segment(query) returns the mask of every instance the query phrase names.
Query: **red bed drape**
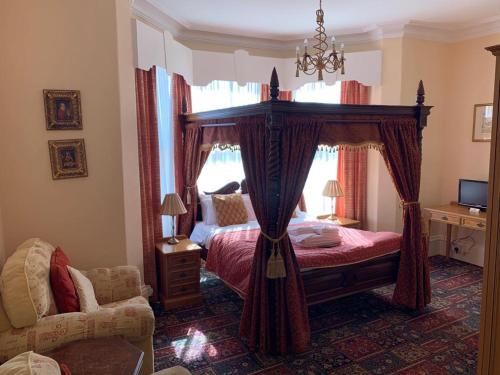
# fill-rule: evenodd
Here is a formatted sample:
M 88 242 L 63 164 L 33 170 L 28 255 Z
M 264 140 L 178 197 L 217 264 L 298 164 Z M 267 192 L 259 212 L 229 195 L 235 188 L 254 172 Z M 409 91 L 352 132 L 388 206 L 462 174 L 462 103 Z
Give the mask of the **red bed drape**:
M 174 134 L 174 159 L 175 181 L 176 192 L 181 196 L 184 189 L 185 182 L 184 181 L 184 174 L 183 170 L 184 166 L 183 131 L 183 125 L 181 122 L 179 117 L 182 113 L 183 100 L 185 101 L 187 113 L 191 113 L 192 109 L 191 88 L 184 79 L 182 75 L 174 73 L 172 77 L 173 118 Z
M 240 325 L 240 334 L 246 338 L 251 349 L 273 353 L 302 352 L 308 347 L 310 336 L 307 305 L 301 277 L 290 239 L 286 233 L 286 229 L 301 195 L 318 143 L 321 125 L 310 118 L 286 119 L 283 128 L 267 128 L 263 117 L 241 119 L 240 126 L 240 145 L 248 189 L 255 212 L 262 231 L 256 246 L 247 296 L 245 302 Z M 265 276 L 273 245 L 268 238 L 279 239 L 279 246 L 286 270 L 286 278 L 271 278 Z M 270 219 L 276 214 L 276 223 Z
M 393 120 L 383 120 L 380 126 L 381 138 L 384 144 L 382 154 L 402 202 L 403 208 L 403 221 L 404 225 L 400 264 L 397 282 L 393 297 L 393 301 L 398 304 L 415 309 L 421 309 L 430 302 L 431 294 L 427 249 L 422 244 L 421 213 L 419 199 L 421 168 L 421 154 L 418 144 L 415 119 L 404 120 L 400 119 Z
M 341 217 L 345 217 L 359 220 L 363 229 L 366 224 L 366 209 L 367 189 L 367 159 L 368 151 L 365 149 L 344 149 L 340 148 L 338 158 L 338 180 L 344 191 L 344 197 L 336 198 L 336 214 Z M 363 85 L 356 81 L 341 81 L 341 104 L 369 104 L 369 87 Z
M 203 127 L 196 126 L 187 128 L 185 132 L 185 138 L 183 164 L 184 185 L 181 196 L 188 213 L 179 216 L 178 225 L 178 232 L 189 236 L 196 222 L 197 212 L 197 202 L 198 192 L 196 182 L 209 155 L 211 149 L 202 149 L 203 139 Z
M 141 211 L 144 273 L 145 283 L 151 285 L 153 292 L 152 299 L 157 301 L 157 282 L 155 258 L 155 245 L 162 237 L 161 219 L 159 212 L 161 203 L 160 182 L 160 169 L 156 91 L 156 68 L 152 67 L 148 72 L 137 68 L 135 72 L 136 85 L 137 128 L 138 132 L 139 167 L 140 181 Z

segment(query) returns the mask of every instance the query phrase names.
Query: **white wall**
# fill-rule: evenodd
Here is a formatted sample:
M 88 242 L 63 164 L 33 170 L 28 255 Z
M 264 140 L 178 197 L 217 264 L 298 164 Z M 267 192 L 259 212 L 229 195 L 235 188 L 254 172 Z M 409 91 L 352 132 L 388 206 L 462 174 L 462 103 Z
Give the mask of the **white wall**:
M 114 1 L 90 0 L 80 1 L 48 0 L 42 1 L 3 1 L 0 13 L 0 44 L 2 48 L 0 63 L 0 111 L 2 118 L 0 125 L 0 203 L 3 219 L 3 235 L 8 256 L 19 243 L 30 237 L 41 237 L 54 244 L 62 246 L 76 266 L 83 268 L 124 264 L 128 263 L 124 218 L 124 206 L 121 119 L 127 120 L 127 127 L 132 127 L 133 112 L 121 106 L 120 85 L 127 91 L 133 92 L 131 69 L 118 71 L 117 7 L 129 7 L 129 2 L 124 0 Z M 81 91 L 83 122 L 83 131 L 46 131 L 42 89 L 77 89 Z M 89 177 L 56 181 L 52 180 L 47 142 L 51 139 L 67 139 L 85 138 Z M 134 107 L 133 101 L 129 100 L 126 105 Z M 131 148 L 132 141 L 123 144 Z

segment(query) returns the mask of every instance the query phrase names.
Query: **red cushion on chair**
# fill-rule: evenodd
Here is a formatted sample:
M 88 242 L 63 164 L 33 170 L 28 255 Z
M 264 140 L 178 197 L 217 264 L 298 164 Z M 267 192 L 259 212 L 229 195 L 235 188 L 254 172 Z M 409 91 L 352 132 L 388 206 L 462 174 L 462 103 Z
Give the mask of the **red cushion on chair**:
M 62 375 L 71 375 L 71 372 L 69 368 L 66 364 L 60 363 L 59 363 L 61 374 Z
M 78 298 L 74 284 L 71 278 L 67 267 L 70 263 L 66 255 L 60 247 L 57 247 L 52 255 L 50 265 L 50 280 L 55 302 L 58 309 L 59 313 L 78 312 L 80 311 L 80 307 Z

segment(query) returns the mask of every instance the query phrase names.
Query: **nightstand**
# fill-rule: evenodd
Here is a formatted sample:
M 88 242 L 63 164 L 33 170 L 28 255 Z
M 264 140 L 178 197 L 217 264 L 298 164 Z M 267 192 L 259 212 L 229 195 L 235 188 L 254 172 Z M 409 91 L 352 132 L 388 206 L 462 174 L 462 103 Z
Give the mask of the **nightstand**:
M 156 243 L 156 255 L 157 267 L 159 270 L 159 287 L 160 299 L 165 310 L 200 304 L 202 303 L 202 297 L 200 291 L 200 253 L 201 247 L 194 243 L 183 235 L 175 237 L 181 241 L 177 244 L 171 245 L 165 242 Z
M 329 220 L 330 214 L 324 214 L 326 215 L 321 215 L 317 216 L 317 219 L 325 221 L 345 227 L 351 228 L 360 229 L 360 221 L 352 219 L 340 217 L 337 217 L 336 220 Z

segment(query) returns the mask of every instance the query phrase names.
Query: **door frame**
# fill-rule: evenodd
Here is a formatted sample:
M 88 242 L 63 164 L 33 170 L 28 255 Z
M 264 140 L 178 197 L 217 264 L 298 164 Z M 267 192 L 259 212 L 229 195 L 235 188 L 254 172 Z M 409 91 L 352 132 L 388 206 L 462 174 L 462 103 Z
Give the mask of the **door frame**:
M 495 76 L 492 133 L 490 157 L 489 187 L 488 198 L 487 227 L 485 241 L 485 259 L 482 294 L 481 315 L 481 330 L 479 344 L 479 355 L 477 373 L 481 375 L 500 374 L 500 254 L 500 128 L 500 45 L 485 48 L 496 57 L 496 71 Z

